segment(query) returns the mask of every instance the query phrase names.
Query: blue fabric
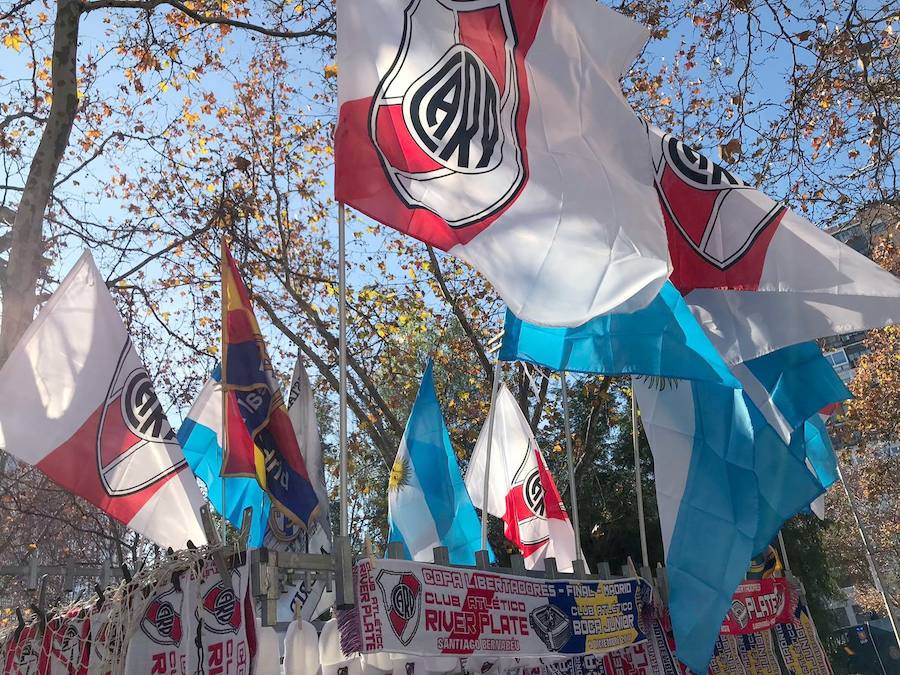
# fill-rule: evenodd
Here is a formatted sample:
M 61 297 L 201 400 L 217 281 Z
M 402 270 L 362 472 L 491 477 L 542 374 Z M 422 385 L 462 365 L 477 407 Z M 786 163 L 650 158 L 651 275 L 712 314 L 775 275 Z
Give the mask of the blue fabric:
M 721 624 L 729 608 L 733 592 L 745 575 L 751 559 L 764 550 L 786 520 L 806 508 L 825 489 L 805 466 L 803 446 L 792 448 L 785 444 L 744 392 L 704 382 L 684 383 L 692 387 L 695 428 L 689 471 L 667 557 L 667 572 L 670 582 L 670 607 L 679 658 L 695 672 L 706 671 Z M 803 432 L 791 444 L 803 444 Z
M 465 486 L 434 388 L 432 362 L 428 363 L 409 418 L 395 465 L 407 458 L 410 475 L 401 489 L 393 491 L 397 497 L 389 496 L 389 541 L 403 543 L 407 557 L 419 550 L 418 542 L 408 541 L 404 533 L 422 530 L 423 519 L 430 519 L 441 545 L 448 547 L 451 564 L 474 564 L 476 551 L 480 549 L 481 537 L 481 525 Z M 403 504 L 405 508 L 397 509 L 395 504 Z
M 694 317 L 681 295 L 670 282 L 666 282 L 657 297 L 646 307 L 634 313 L 602 315 L 576 328 L 550 328 L 524 322 L 507 310 L 503 340 L 499 356 L 504 361 L 524 361 L 559 371 L 612 375 L 640 375 L 716 382 L 738 388 L 738 383 Z
M 852 395 L 815 342 L 806 342 L 779 349 L 769 354 L 744 362 L 747 368 L 769 393 L 772 402 L 793 430 L 797 429 L 829 403 L 849 399 Z
M 826 489 L 838 480 L 836 455 L 824 422 L 819 415 L 814 415 L 806 423 L 804 427 L 806 456 L 813 468 L 820 483 Z
M 206 485 L 210 502 L 217 512 L 224 515 L 231 524 L 239 528 L 242 523 L 243 511 L 247 506 L 253 509 L 249 546 L 255 548 L 262 547 L 270 508 L 270 502 L 255 478 L 221 478 L 222 449 L 220 440 L 223 436 L 221 432 L 221 389 L 214 388 L 220 374 L 217 367 L 211 380 L 207 382 L 177 433 L 177 437 L 189 465 L 196 477 Z M 222 480 L 225 480 L 227 511 L 223 513 L 222 494 Z M 199 423 L 197 419 L 203 419 L 209 426 Z

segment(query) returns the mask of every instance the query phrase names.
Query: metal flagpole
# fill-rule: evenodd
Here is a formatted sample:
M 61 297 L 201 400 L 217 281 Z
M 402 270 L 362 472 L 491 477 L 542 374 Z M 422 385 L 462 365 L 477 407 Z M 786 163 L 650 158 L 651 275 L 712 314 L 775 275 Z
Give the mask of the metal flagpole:
M 339 608 L 352 606 L 354 602 L 354 595 L 352 571 L 352 557 L 350 549 L 348 509 L 348 442 L 347 397 L 347 310 L 345 204 L 338 203 L 339 248 L 338 263 L 339 295 L 339 438 L 340 460 L 339 495 L 339 536 L 335 542 L 334 550 L 337 575 L 336 592 L 336 603 Z
M 784 565 L 784 569 L 787 574 L 790 574 L 791 570 L 789 561 L 783 536 L 782 532 L 783 531 L 779 530 L 778 535 L 778 539 L 781 551 L 782 558 Z
M 884 589 L 880 574 L 874 559 L 871 543 L 864 526 L 858 514 L 856 502 L 845 481 L 839 460 L 837 465 L 838 477 L 847 498 L 856 525 L 863 543 L 870 571 L 877 591 L 881 594 L 897 644 L 900 645 L 900 633 L 898 633 L 898 622 L 892 607 Z
M 570 499 L 572 511 L 572 522 L 575 535 L 577 561 L 584 561 L 580 538 L 580 531 L 579 512 L 576 492 L 575 477 L 575 472 L 569 414 L 569 409 L 566 376 L 566 372 L 562 370 L 560 374 L 561 382 L 561 390 L 564 418 L 564 431 L 566 439 L 566 448 Z
M 227 506 L 226 479 L 223 474 L 227 455 L 228 435 L 227 395 L 225 386 L 227 343 L 226 345 L 227 320 L 225 270 L 225 249 L 226 245 L 224 232 L 221 239 L 220 265 L 221 279 L 221 290 L 220 294 L 221 308 L 221 346 L 222 352 L 220 362 L 220 379 L 219 384 L 222 396 L 221 414 L 222 430 L 222 441 L 220 471 L 222 507 L 221 512 L 222 518 L 222 543 L 225 544 L 227 531 Z
M 632 382 L 631 399 L 631 405 L 632 427 L 635 473 L 635 486 L 637 502 L 639 525 L 640 540 L 642 557 L 642 567 L 646 569 L 649 565 L 648 549 L 643 499 L 640 460 L 637 406 L 633 384 Z
M 490 471 L 492 459 L 492 447 L 495 413 L 495 405 L 499 389 L 501 370 L 501 364 L 499 358 L 494 364 L 491 400 L 488 418 L 488 432 L 486 452 L 486 460 L 483 485 L 482 502 L 481 545 L 481 551 L 487 551 L 488 502 L 490 485 Z

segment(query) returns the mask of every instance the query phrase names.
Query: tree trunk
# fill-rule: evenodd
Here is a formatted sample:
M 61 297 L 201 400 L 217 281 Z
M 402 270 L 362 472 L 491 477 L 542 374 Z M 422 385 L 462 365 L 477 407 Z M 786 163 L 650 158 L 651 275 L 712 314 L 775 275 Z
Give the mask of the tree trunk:
M 37 303 L 36 286 L 41 273 L 43 253 L 43 221 L 56 178 L 59 165 L 65 152 L 78 108 L 77 87 L 77 52 L 81 6 L 80 0 L 58 0 L 54 29 L 54 40 L 52 62 L 52 101 L 48 119 L 32 162 L 13 226 L 3 297 L 3 311 L 0 326 L 0 367 L 4 362 L 32 320 Z

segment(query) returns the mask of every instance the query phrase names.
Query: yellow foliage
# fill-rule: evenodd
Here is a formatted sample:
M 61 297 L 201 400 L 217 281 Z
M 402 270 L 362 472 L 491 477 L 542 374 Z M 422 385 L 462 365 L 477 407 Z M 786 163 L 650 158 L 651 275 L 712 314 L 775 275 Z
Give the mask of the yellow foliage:
M 17 30 L 3 37 L 3 44 L 7 47 L 12 49 L 17 52 L 20 52 L 22 47 L 23 39 L 21 35 Z

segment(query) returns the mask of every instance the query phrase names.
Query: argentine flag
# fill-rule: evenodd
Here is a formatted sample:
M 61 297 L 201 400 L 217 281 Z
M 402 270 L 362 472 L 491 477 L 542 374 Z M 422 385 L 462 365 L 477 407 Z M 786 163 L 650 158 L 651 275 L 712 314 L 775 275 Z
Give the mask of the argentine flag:
M 475 564 L 475 552 L 480 549 L 481 525 L 465 486 L 435 392 L 432 364 L 429 360 L 390 474 L 388 490 L 389 541 L 403 544 L 405 559 L 427 562 L 433 562 L 432 548 L 439 546 L 448 547 L 451 564 Z
M 649 305 L 633 313 L 603 315 L 575 328 L 555 328 L 535 325 L 523 321 L 507 310 L 503 340 L 499 356 L 502 361 L 523 361 L 559 371 L 613 375 L 640 375 L 708 381 L 735 387 L 740 385 L 693 316 L 681 295 L 670 282 L 666 282 L 659 293 Z
M 654 457 L 657 498 L 670 587 L 670 606 L 678 658 L 696 672 L 705 671 L 722 621 L 730 607 L 732 594 L 745 575 L 751 559 L 763 551 L 787 519 L 804 510 L 835 480 L 836 458 L 817 410 L 851 396 L 813 343 L 781 349 L 760 359 L 747 362 L 743 380 L 752 374 L 755 390 L 733 389 L 708 382 L 632 378 L 644 426 Z M 767 418 L 776 414 L 790 433 L 787 442 Z
M 217 512 L 224 515 L 233 526 L 240 528 L 245 507 L 253 507 L 250 537 L 247 545 L 253 548 L 261 548 L 269 514 L 270 502 L 255 478 L 221 478 L 222 450 L 222 388 L 220 384 L 220 370 L 217 365 L 211 377 L 205 384 L 191 408 L 177 435 L 187 461 L 194 474 L 206 485 L 210 502 Z M 227 509 L 223 509 L 222 485 L 224 480 L 225 484 Z M 237 424 L 243 424 L 242 420 L 231 420 Z

